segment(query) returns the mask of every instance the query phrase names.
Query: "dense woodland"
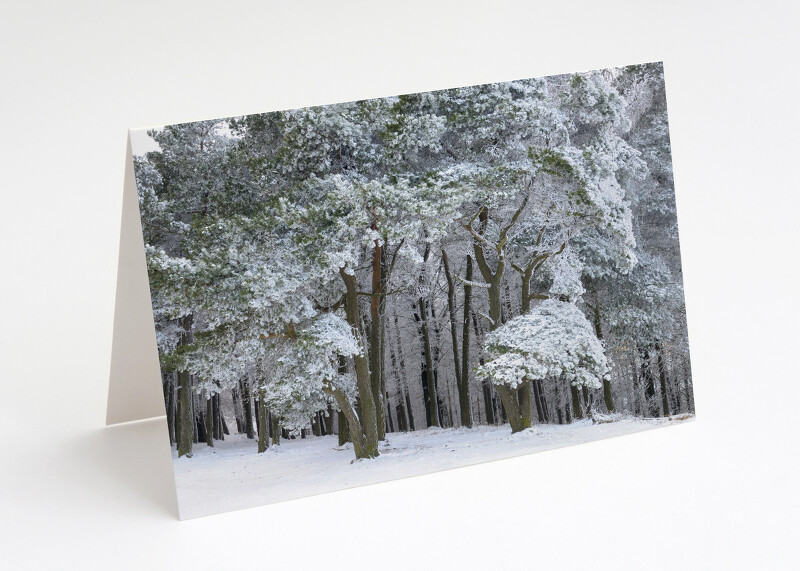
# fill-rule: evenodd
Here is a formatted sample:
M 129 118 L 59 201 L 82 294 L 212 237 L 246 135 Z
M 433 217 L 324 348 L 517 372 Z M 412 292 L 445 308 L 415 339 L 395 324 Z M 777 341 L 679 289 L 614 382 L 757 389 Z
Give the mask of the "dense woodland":
M 622 414 L 651 417 L 694 413 L 663 72 L 659 63 L 169 126 L 149 132 L 160 150 L 134 157 L 170 437 L 180 456 L 191 457 L 193 445 L 217 446 L 233 431 L 254 439 L 254 454 L 289 438 L 338 433 L 340 446 L 349 441 L 357 458 L 375 457 L 387 432 L 508 423 L 511 433 L 542 423 L 564 424 L 589 417 L 600 423 Z

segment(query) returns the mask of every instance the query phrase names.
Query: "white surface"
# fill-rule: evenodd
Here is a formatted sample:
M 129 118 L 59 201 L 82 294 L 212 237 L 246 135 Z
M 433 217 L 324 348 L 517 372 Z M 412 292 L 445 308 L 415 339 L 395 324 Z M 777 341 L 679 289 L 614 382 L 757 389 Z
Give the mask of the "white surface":
M 306 568 L 401 568 L 405 569 L 498 568 L 513 562 L 530 568 L 657 569 L 788 569 L 800 567 L 796 534 L 799 512 L 796 402 L 798 192 L 797 5 L 792 2 L 553 2 L 352 2 L 286 3 L 138 2 L 121 3 L 4 2 L 0 19 L 3 136 L 0 140 L 2 219 L 0 223 L 0 374 L 1 380 L 0 552 L 6 569 L 105 569 Z M 665 64 L 698 415 L 695 423 L 508 460 L 185 522 L 176 521 L 165 428 L 155 422 L 104 429 L 126 130 L 130 128 L 664 59 Z

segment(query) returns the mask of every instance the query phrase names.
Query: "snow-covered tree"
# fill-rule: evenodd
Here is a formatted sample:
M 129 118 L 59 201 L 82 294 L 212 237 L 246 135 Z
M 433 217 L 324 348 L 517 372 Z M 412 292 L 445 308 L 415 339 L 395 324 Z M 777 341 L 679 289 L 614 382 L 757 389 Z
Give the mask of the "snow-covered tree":
M 486 351 L 491 358 L 478 371 L 479 378 L 487 378 L 497 385 L 515 389 L 532 380 L 563 379 L 575 387 L 600 387 L 603 378 L 610 373 L 602 344 L 595 335 L 591 325 L 581 311 L 572 303 L 550 299 L 540 303 L 528 313 L 512 319 L 487 335 L 484 343 Z M 530 402 L 524 403 L 526 410 L 505 401 L 514 393 L 502 391 L 500 395 L 504 402 L 513 433 L 530 427 Z

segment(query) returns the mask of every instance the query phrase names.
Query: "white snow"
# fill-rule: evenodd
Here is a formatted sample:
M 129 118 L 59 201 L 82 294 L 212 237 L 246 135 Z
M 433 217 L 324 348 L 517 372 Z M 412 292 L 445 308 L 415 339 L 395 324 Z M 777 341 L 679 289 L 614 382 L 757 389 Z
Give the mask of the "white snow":
M 256 454 L 256 442 L 241 435 L 231 435 L 211 448 L 202 443 L 194 445 L 193 458 L 177 458 L 177 452 L 173 450 L 176 485 L 181 520 L 256 506 L 363 485 L 428 473 L 626 434 L 693 419 L 685 416 L 665 419 L 646 419 L 617 416 L 614 422 L 593 423 L 585 420 L 566 425 L 539 425 L 512 435 L 508 425 L 450 429 L 431 428 L 414 432 L 389 434 L 380 447 L 380 455 L 377 459 L 355 461 L 351 443 L 340 449 L 335 435 L 282 441 L 280 446 L 272 446 L 264 454 Z

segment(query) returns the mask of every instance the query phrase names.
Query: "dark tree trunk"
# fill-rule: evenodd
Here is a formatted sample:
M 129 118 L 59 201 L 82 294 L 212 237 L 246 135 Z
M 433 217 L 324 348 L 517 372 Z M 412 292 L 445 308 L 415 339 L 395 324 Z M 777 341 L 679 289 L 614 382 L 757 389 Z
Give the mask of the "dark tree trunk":
M 541 406 L 543 411 L 544 419 L 544 423 L 549 423 L 551 418 L 550 414 L 550 410 L 548 406 L 548 401 L 545 392 L 543 384 L 541 379 L 534 381 L 538 387 L 539 392 L 540 396 Z
M 469 385 L 470 324 L 472 289 L 470 284 L 473 278 L 473 265 L 471 256 L 467 255 L 466 260 L 466 281 L 470 283 L 464 285 L 464 303 L 462 325 L 462 363 L 461 386 L 459 390 L 459 399 L 461 410 L 461 419 L 462 425 L 471 428 L 473 424 L 471 410 L 471 403 Z
M 177 421 L 176 425 L 177 439 L 177 445 L 179 457 L 185 456 L 192 457 L 192 447 L 194 436 L 194 418 L 191 400 L 192 395 L 191 388 L 191 376 L 187 371 L 182 371 L 177 374 L 178 378 L 177 397 Z
M 224 433 L 228 430 L 223 424 L 223 418 L 221 410 L 220 401 L 221 396 L 219 392 L 212 396 L 212 400 L 214 416 L 214 434 L 216 439 L 221 441 L 224 440 Z
M 360 440 L 359 435 L 353 428 L 352 419 L 347 415 L 351 412 L 364 436 L 364 446 L 358 445 L 365 455 L 357 457 L 375 457 L 379 456 L 378 447 L 378 433 L 376 409 L 376 404 L 372 394 L 372 389 L 367 358 L 362 355 L 357 355 L 353 358 L 355 362 L 357 386 L 360 403 L 361 415 L 355 419 L 355 412 L 349 404 L 350 411 L 344 411 L 351 428 L 351 435 L 356 448 L 356 441 Z M 340 273 L 346 288 L 346 303 L 345 307 L 348 322 L 355 332 L 361 337 L 356 279 L 354 275 L 349 275 L 341 268 Z
M 438 407 L 438 401 L 435 384 L 435 372 L 432 355 L 428 322 L 427 307 L 425 299 L 421 297 L 418 301 L 418 305 L 421 325 L 421 338 L 422 342 L 423 366 L 421 373 L 421 377 L 426 407 L 426 418 L 428 426 L 440 426 Z
M 393 319 L 395 328 L 397 356 L 399 365 L 398 387 L 402 390 L 402 397 L 405 401 L 405 409 L 408 419 L 408 427 L 411 431 L 415 431 L 415 425 L 412 407 L 408 390 L 406 371 L 404 358 L 402 350 L 402 342 L 397 315 L 395 312 Z M 402 380 L 402 386 L 399 385 Z M 401 400 L 400 396 L 397 400 Z
M 341 447 L 348 442 L 351 441 L 348 422 L 343 412 L 340 409 L 337 414 L 338 432 L 338 445 Z M 341 374 L 347 374 L 347 363 L 345 357 L 339 354 L 338 359 L 338 372 Z
M 577 420 L 577 419 L 581 419 L 584 417 L 583 410 L 580 393 L 577 387 L 571 384 L 570 385 L 570 392 L 572 408 L 572 417 Z
M 689 374 L 688 374 L 685 369 L 682 378 L 683 389 L 686 396 L 686 400 L 687 412 L 694 414 L 694 402 L 693 397 L 691 391 Z
M 435 313 L 435 306 L 432 295 L 429 295 L 427 304 L 430 308 L 430 318 L 429 322 L 433 328 L 433 335 L 431 347 L 432 351 L 433 373 L 433 386 L 439 421 L 439 426 L 444 427 L 446 420 L 450 416 L 450 412 L 447 408 L 448 400 L 447 402 L 441 396 L 438 373 L 439 369 L 441 339 L 439 323 Z M 445 376 L 445 393 L 448 389 Z
M 251 400 L 251 394 L 249 382 L 245 380 L 240 382 L 240 386 L 242 398 L 242 403 L 244 410 L 244 417 L 246 433 L 248 439 L 254 439 L 255 435 L 253 427 L 254 423 L 253 414 L 253 410 Z
M 170 445 L 176 444 L 175 415 L 175 395 L 174 380 L 175 374 L 171 372 L 163 376 L 164 381 L 163 385 L 164 389 L 166 414 L 167 418 L 168 429 Z
M 278 416 L 274 414 L 270 414 L 271 432 L 273 440 L 273 445 L 280 445 L 281 441 L 282 430 L 280 426 L 280 420 Z
M 177 445 L 179 457 L 192 457 L 192 446 L 194 439 L 194 414 L 192 398 L 191 374 L 187 371 L 180 371 L 177 375 L 178 379 L 177 396 Z M 190 334 L 192 320 L 191 316 L 184 319 L 184 327 L 186 331 L 181 337 L 181 344 L 189 344 L 191 332 Z
M 405 407 L 402 399 L 398 399 L 396 407 L 396 411 L 398 422 L 398 432 L 408 432 L 408 427 L 407 420 L 405 412 Z
M 501 401 L 513 433 L 519 432 L 524 429 L 518 403 L 516 390 L 504 385 L 497 385 L 496 389 Z
M 663 344 L 658 352 L 658 362 L 659 378 L 661 395 L 663 412 L 663 416 L 666 417 L 670 416 L 670 408 L 668 400 L 667 385 L 667 377 L 666 366 L 663 354 Z
M 374 458 L 367 446 L 367 440 L 360 422 L 358 416 L 345 395 L 340 389 L 329 387 L 324 390 L 334 397 L 341 411 L 345 416 L 353 444 L 356 459 L 367 458 Z
M 544 410 L 541 391 L 541 383 L 539 379 L 537 379 L 531 382 L 533 392 L 533 398 L 536 408 L 537 416 L 539 423 L 545 423 L 545 419 Z
M 415 431 L 415 424 L 412 406 L 411 405 L 410 396 L 407 385 L 404 389 L 404 392 L 406 404 L 406 408 L 408 416 L 409 426 L 411 431 Z
M 391 433 L 395 432 L 393 422 L 390 405 L 389 399 L 387 394 L 385 401 L 387 405 L 386 417 L 388 426 L 388 431 Z M 398 422 L 399 424 L 399 419 Z
M 216 418 L 219 434 L 219 440 L 224 440 L 224 435 L 230 435 L 227 424 L 224 417 L 222 413 L 221 398 L 222 398 L 221 393 L 218 393 L 215 400 Z
M 375 409 L 377 433 L 378 440 L 385 440 L 385 421 L 383 393 L 381 389 L 381 372 L 382 366 L 381 335 L 383 324 L 381 308 L 381 303 L 383 280 L 382 248 L 377 238 L 374 243 L 372 261 L 372 290 L 370 298 L 369 355 L 369 367 L 371 390 Z M 377 230 L 376 224 L 372 224 L 372 229 Z
M 518 390 L 518 396 L 520 409 L 520 413 L 523 429 L 532 427 L 532 384 L 530 380 L 525 380 L 522 385 Z
M 398 369 L 398 363 L 397 354 L 391 342 L 389 346 L 392 376 L 395 381 L 395 385 L 397 393 L 397 403 L 395 406 L 397 417 L 398 431 L 403 432 L 408 431 L 408 422 L 405 408 L 403 384 Z M 388 395 L 387 402 L 388 404 Z
M 338 413 L 338 444 L 340 447 L 347 443 L 347 442 L 351 441 L 349 427 L 347 419 L 341 409 Z
M 197 417 L 195 418 L 196 434 L 196 443 L 203 443 L 207 442 L 206 423 L 206 417 L 204 411 L 198 411 Z
M 214 413 L 213 398 L 209 395 L 206 399 L 205 424 L 205 439 L 208 446 L 213 448 L 214 432 Z
M 269 423 L 267 403 L 264 394 L 259 394 L 257 409 L 258 425 L 258 453 L 263 453 L 269 448 Z
M 609 413 L 615 413 L 615 405 L 611 389 L 610 379 L 604 378 L 602 382 L 603 386 L 603 395 L 606 408 Z M 600 310 L 598 304 L 593 307 L 593 319 L 595 331 L 597 338 L 602 341 L 603 337 L 601 322 Z
M 235 417 L 237 429 L 237 433 L 241 434 L 245 432 L 244 410 L 241 401 L 240 391 L 235 387 L 232 390 L 232 397 L 234 408 Z
M 471 426 L 471 420 L 469 420 L 469 398 L 466 385 L 462 379 L 463 370 L 461 364 L 459 354 L 457 321 L 455 305 L 455 284 L 450 270 L 446 252 L 442 249 L 442 259 L 446 277 L 448 284 L 448 307 L 451 335 L 451 337 L 457 392 L 458 390 L 461 421 L 462 426 Z M 466 289 L 471 286 L 465 284 L 465 297 L 466 295 Z
M 481 384 L 483 394 L 484 406 L 487 424 L 492 425 L 496 424 L 496 416 L 494 412 L 494 400 L 491 387 L 491 383 L 487 380 L 484 380 Z M 477 318 L 474 312 L 471 312 L 471 318 L 477 341 L 480 340 L 482 336 L 482 331 Z M 479 365 L 484 366 L 484 359 L 479 356 Z
M 198 411 L 197 400 L 197 395 L 193 394 L 191 396 L 191 406 L 193 422 L 193 445 L 201 442 L 199 434 L 203 430 L 203 426 L 200 420 L 200 412 Z M 193 386 L 195 383 L 195 379 L 193 375 L 190 375 L 190 382 Z
M 655 380 L 650 362 L 651 357 L 649 348 L 640 350 L 642 379 L 645 383 L 645 398 L 648 411 L 651 417 L 658 417 L 658 405 L 655 399 Z
M 491 385 L 489 381 L 483 381 L 482 386 L 486 419 L 487 424 L 492 425 L 496 424 L 493 399 L 491 389 Z
M 334 434 L 334 430 L 333 425 L 334 419 L 333 415 L 334 413 L 333 408 L 330 404 L 327 410 L 327 416 L 324 417 L 325 423 L 325 429 L 327 434 L 330 435 Z

